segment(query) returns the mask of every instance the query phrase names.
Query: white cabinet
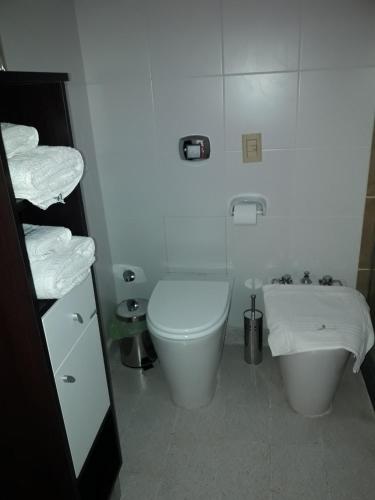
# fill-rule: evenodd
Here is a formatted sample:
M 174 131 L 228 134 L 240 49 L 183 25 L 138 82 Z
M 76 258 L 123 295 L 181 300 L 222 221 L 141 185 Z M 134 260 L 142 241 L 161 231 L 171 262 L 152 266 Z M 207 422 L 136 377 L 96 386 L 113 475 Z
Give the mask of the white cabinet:
M 73 289 L 66 295 L 57 301 L 53 305 L 42 318 L 48 349 L 53 370 L 56 371 L 79 338 L 96 312 L 96 306 L 91 273 L 83 283 Z
M 95 301 L 91 275 L 87 280 L 53 305 L 42 319 L 54 376 L 76 476 L 78 476 L 110 405 L 108 389 L 97 317 L 95 309 Z
M 109 407 L 109 398 L 98 325 L 96 315 L 90 323 L 69 355 L 62 364 L 55 374 L 55 380 L 60 403 L 75 470 L 77 477 L 80 471 L 102 422 Z

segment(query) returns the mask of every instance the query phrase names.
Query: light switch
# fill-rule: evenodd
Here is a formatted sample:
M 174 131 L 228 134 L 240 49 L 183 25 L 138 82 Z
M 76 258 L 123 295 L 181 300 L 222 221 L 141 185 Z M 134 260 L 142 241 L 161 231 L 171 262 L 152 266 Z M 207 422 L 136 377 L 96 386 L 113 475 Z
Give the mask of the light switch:
M 242 143 L 243 161 L 244 163 L 253 162 L 262 162 L 262 156 L 261 133 L 255 133 L 253 134 L 246 134 L 242 135 Z

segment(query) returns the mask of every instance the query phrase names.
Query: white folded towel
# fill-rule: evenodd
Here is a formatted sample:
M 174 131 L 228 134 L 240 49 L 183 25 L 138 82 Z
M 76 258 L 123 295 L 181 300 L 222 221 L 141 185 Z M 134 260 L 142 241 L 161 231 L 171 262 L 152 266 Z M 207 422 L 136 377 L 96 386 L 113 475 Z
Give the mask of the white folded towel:
M 63 199 L 70 194 L 79 182 L 82 176 L 84 166 L 81 154 L 73 148 L 60 146 L 40 146 L 30 151 L 16 155 L 9 159 L 8 163 L 13 186 L 16 197 L 29 200 L 32 203 L 44 209 L 57 202 L 63 202 Z
M 268 342 L 273 356 L 277 356 L 310 351 L 336 349 L 342 348 L 354 354 L 356 358 L 353 368 L 353 372 L 358 372 L 366 354 L 374 344 L 374 332 L 370 318 L 368 306 L 363 296 L 357 291 L 349 287 L 333 286 L 296 285 L 276 285 L 263 286 L 266 319 L 269 332 Z
M 49 256 L 52 253 L 64 250 L 72 237 L 71 231 L 67 228 L 63 227 L 47 226 L 39 226 L 28 224 L 23 224 L 23 228 L 25 236 L 25 242 L 28 254 L 30 260 L 42 260 Z
M 43 260 L 31 260 L 30 263 L 36 294 L 39 299 L 50 299 L 61 298 L 73 288 L 81 283 L 86 278 L 89 273 L 91 265 L 95 262 L 95 244 L 91 237 L 87 237 L 73 236 L 62 251 L 57 253 L 52 253 Z
M 38 131 L 33 127 L 8 123 L 1 123 L 0 128 L 4 144 L 6 154 L 8 159 L 12 157 L 16 154 L 22 153 L 34 149 L 38 144 L 39 138 Z

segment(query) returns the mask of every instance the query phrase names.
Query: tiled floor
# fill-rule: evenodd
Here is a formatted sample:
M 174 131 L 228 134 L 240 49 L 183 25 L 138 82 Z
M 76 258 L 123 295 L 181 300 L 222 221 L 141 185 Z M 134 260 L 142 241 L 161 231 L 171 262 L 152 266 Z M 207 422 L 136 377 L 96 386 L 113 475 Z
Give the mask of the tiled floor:
M 244 364 L 241 345 L 226 345 L 220 370 L 218 388 L 214 399 L 208 407 L 192 411 L 180 409 L 172 404 L 159 366 L 144 372 L 123 367 L 117 358 L 113 360 L 113 380 L 124 463 L 120 476 L 122 499 L 163 500 L 242 500 L 369 500 L 375 497 L 375 417 L 361 376 L 354 376 L 348 367 L 335 401 L 332 415 L 316 419 L 307 419 L 294 413 L 286 403 L 276 362 L 266 349 L 263 363 L 256 367 Z

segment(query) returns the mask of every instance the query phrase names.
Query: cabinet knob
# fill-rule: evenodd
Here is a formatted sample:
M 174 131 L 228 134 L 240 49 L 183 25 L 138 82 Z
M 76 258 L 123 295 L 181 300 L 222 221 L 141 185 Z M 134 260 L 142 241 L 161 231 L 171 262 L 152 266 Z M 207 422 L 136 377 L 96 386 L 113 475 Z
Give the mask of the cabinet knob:
M 72 317 L 74 322 L 75 321 L 78 322 L 82 324 L 84 322 L 82 316 L 78 313 L 73 313 Z
M 75 377 L 74 377 L 70 375 L 63 375 L 65 376 L 61 376 L 61 380 L 66 383 L 74 383 L 76 381 Z

